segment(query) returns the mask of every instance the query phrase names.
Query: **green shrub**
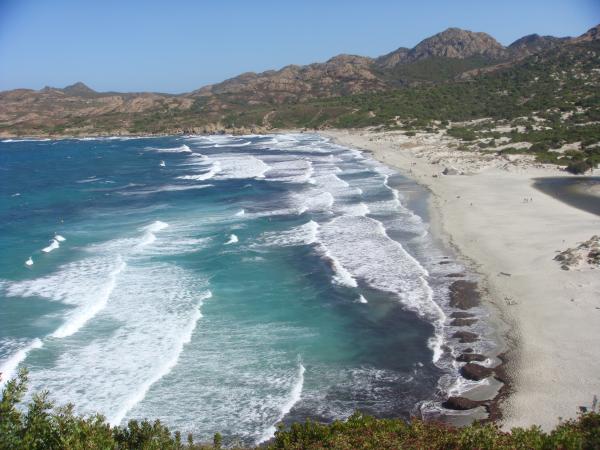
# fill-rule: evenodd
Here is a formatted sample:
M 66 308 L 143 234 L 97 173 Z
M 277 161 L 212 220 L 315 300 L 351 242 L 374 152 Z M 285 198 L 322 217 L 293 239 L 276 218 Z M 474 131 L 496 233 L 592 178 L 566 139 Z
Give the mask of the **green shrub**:
M 545 433 L 538 427 L 516 428 L 507 433 L 501 431 L 495 424 L 475 424 L 461 428 L 457 428 L 438 423 L 427 423 L 420 420 L 414 420 L 409 424 L 397 419 L 376 419 L 356 413 L 345 422 L 337 421 L 329 425 L 323 425 L 308 421 L 303 424 L 293 424 L 289 431 L 279 430 L 269 448 L 274 449 L 398 449 L 536 449 L 600 449 L 600 414 L 591 412 L 582 415 L 577 419 L 562 423 L 550 433 Z
M 549 433 L 544 433 L 539 427 L 517 428 L 505 433 L 494 424 L 475 424 L 461 428 L 415 419 L 408 423 L 400 419 L 378 419 L 356 413 L 345 421 L 336 421 L 330 424 L 322 424 L 310 421 L 294 424 L 287 430 L 280 426 L 273 440 L 265 447 L 271 449 L 341 449 L 466 449 L 600 449 L 600 414 L 592 411 L 580 415 L 577 419 L 563 422 Z M 192 435 L 188 435 L 188 445 L 182 444 L 180 432 L 171 433 L 168 428 L 157 421 L 152 422 L 131 420 L 125 427 L 111 427 L 102 416 L 81 417 L 74 414 L 72 406 L 55 409 L 45 393 L 33 396 L 31 402 L 23 408 L 19 406 L 26 392 L 27 372 L 21 371 L 17 379 L 8 381 L 3 391 L 0 406 L 0 450 L 110 450 L 195 450 L 221 449 L 223 439 L 219 433 L 214 434 L 213 445 L 194 444 Z
M 460 139 L 464 141 L 474 141 L 477 137 L 476 133 L 472 129 L 461 127 L 452 127 L 447 130 L 447 135 Z
M 569 163 L 566 168 L 567 171 L 573 174 L 583 174 L 590 170 L 594 167 L 588 160 L 577 160 Z

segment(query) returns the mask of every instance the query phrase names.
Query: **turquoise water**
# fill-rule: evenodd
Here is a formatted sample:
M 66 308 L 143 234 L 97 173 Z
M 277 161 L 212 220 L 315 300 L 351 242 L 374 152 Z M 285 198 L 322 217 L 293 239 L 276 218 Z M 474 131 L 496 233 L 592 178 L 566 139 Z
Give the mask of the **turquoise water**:
M 418 211 L 423 208 L 424 194 L 414 183 L 356 151 L 338 146 L 317 135 L 299 135 L 83 139 L 52 141 L 5 141 L 0 144 L 0 280 L 0 369 L 5 377 L 14 375 L 19 365 L 29 367 L 32 391 L 47 389 L 58 403 L 73 402 L 80 413 L 102 412 L 114 425 L 132 418 L 159 418 L 172 427 L 204 441 L 217 431 L 240 442 L 259 442 L 272 436 L 275 424 L 309 417 L 326 420 L 346 417 L 357 409 L 381 416 L 408 416 L 440 396 L 440 390 L 454 379 L 456 370 L 443 356 L 447 274 L 462 269 L 454 262 L 438 265 L 445 252 L 435 246 Z

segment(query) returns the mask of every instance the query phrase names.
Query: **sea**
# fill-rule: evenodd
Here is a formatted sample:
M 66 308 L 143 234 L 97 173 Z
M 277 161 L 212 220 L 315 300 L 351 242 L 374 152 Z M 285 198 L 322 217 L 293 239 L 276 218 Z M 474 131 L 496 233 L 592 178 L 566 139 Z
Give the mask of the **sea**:
M 452 357 L 456 347 L 448 327 L 448 276 L 466 270 L 431 233 L 427 213 L 428 193 L 414 182 L 359 151 L 341 146 L 315 133 L 236 136 L 109 137 L 56 140 L 5 140 L 0 143 L 0 368 L 3 384 L 25 366 L 29 372 L 29 394 L 46 390 L 57 405 L 72 403 L 77 414 L 103 414 L 112 425 L 123 425 L 132 419 L 156 419 L 198 441 L 207 441 L 219 431 L 229 443 L 256 444 L 272 438 L 279 423 L 343 419 L 358 411 L 382 417 L 408 417 L 438 408 L 446 394 L 467 388 Z

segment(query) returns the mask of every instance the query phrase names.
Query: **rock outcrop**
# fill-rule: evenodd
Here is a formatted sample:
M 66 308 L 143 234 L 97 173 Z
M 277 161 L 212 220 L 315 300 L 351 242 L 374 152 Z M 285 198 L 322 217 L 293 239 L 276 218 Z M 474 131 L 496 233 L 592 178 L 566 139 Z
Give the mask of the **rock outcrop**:
M 460 370 L 461 375 L 465 378 L 471 380 L 475 381 L 479 381 L 488 377 L 493 374 L 493 369 L 477 364 L 473 363 L 466 363 Z
M 456 358 L 456 361 L 469 363 L 470 362 L 481 362 L 486 360 L 487 359 L 485 355 L 473 353 L 463 353 Z
M 452 396 L 447 399 L 446 401 L 442 403 L 442 406 L 447 409 L 456 410 L 469 410 L 480 406 L 485 402 L 472 400 L 464 397 Z
M 594 235 L 589 240 L 579 243 L 576 247 L 567 249 L 559 252 L 554 258 L 555 261 L 559 262 L 563 270 L 571 270 L 581 268 L 595 268 L 600 267 L 600 236 Z
M 479 339 L 478 335 L 474 333 L 465 331 L 457 331 L 451 336 L 454 338 L 458 339 L 460 343 L 470 343 L 478 341 Z
M 531 34 L 521 38 L 509 45 L 508 49 L 513 57 L 521 58 L 559 46 L 570 38 L 559 38 L 551 36 L 541 36 L 537 34 Z
M 477 285 L 475 282 L 464 280 L 457 280 L 450 285 L 450 307 L 466 310 L 478 306 L 480 302 L 479 293 L 477 289 Z
M 574 43 L 589 42 L 597 40 L 600 40 L 600 24 L 588 30 L 587 32 L 580 36 L 570 40 L 570 42 Z

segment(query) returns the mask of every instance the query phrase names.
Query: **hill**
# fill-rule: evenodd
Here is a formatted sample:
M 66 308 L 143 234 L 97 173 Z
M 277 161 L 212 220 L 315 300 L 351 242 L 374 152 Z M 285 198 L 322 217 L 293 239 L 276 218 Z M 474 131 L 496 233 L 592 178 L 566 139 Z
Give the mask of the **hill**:
M 400 48 L 378 58 L 339 54 L 325 62 L 300 66 L 292 65 L 260 73 L 248 73 L 183 94 L 97 92 L 80 82 L 62 89 L 47 87 L 38 91 L 23 89 L 0 92 L 0 135 L 7 137 L 111 134 L 202 133 L 229 131 L 263 131 L 282 126 L 301 127 L 389 125 L 395 120 L 454 120 L 493 116 L 514 117 L 542 108 L 576 108 L 582 102 L 594 109 L 594 88 L 597 79 L 599 26 L 576 38 L 561 38 L 533 35 L 526 36 L 505 47 L 488 34 L 452 28 L 425 39 L 411 49 Z M 573 93 L 561 88 L 558 95 L 547 87 L 565 84 L 576 88 Z M 561 80 L 550 79 L 548 70 L 559 70 L 553 75 Z M 566 59 L 573 65 L 561 66 Z

